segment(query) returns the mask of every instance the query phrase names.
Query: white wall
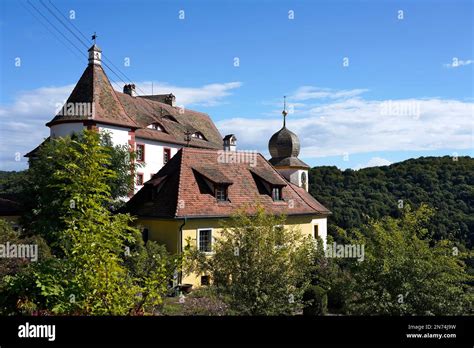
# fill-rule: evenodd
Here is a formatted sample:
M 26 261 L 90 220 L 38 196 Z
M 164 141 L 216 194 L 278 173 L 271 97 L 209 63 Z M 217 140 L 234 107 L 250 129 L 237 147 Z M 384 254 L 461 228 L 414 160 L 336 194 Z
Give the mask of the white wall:
M 85 128 L 82 122 L 74 123 L 70 122 L 72 123 L 63 123 L 54 125 L 50 127 L 50 137 L 53 138 L 66 136 L 71 135 L 74 133 L 80 133 Z
M 175 155 L 182 146 L 145 139 L 139 138 L 134 139 L 136 144 L 145 144 L 145 166 L 137 170 L 137 173 L 144 173 L 144 182 L 150 180 L 152 175 L 156 173 L 164 166 L 163 159 L 163 148 L 171 148 L 171 158 Z M 136 186 L 135 189 L 137 192 L 143 186 Z
M 307 183 L 306 190 L 309 186 L 308 175 L 308 171 L 303 169 L 277 169 L 287 180 L 296 185 L 300 187 L 302 187 L 302 185 L 301 176 L 304 171 L 306 174 L 306 181 Z
M 115 145 L 128 145 L 128 143 L 131 137 L 129 134 L 130 128 L 126 128 L 108 125 L 104 125 L 98 124 L 97 126 L 99 130 L 99 132 L 107 132 L 110 134 L 112 142 Z
M 171 157 L 173 157 L 182 146 L 145 139 L 139 138 L 135 138 L 135 144 L 145 144 L 145 165 L 137 170 L 137 173 L 143 173 L 144 178 L 144 182 L 150 180 L 151 176 L 159 171 L 163 166 L 163 148 L 170 148 L 171 152 Z M 108 132 L 114 145 L 128 145 L 131 138 L 129 134 L 130 129 L 116 126 L 97 124 L 99 132 Z M 85 127 L 82 122 L 80 123 L 65 123 L 52 126 L 50 132 L 51 137 L 65 136 L 70 135 L 75 132 L 78 133 L 82 131 Z M 142 186 L 135 185 L 135 192 L 142 188 Z

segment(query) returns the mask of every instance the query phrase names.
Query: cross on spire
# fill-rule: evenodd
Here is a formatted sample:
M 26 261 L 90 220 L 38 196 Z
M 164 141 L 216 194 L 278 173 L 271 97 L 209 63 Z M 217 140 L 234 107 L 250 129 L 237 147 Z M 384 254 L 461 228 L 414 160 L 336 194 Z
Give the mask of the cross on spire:
M 286 110 L 286 96 L 284 96 L 284 108 L 282 112 L 283 118 L 283 127 L 287 126 L 286 125 L 286 117 L 288 113 Z
M 94 34 L 92 35 L 92 39 L 94 42 L 94 46 L 96 43 L 96 39 L 98 36 L 95 31 Z

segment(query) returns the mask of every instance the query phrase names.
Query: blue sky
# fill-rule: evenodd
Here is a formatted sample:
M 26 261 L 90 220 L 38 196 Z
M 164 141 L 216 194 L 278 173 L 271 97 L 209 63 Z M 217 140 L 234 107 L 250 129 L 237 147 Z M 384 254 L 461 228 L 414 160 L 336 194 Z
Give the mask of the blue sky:
M 68 19 L 87 36 L 96 31 L 104 55 L 148 94 L 153 83 L 155 92 L 174 92 L 178 104 L 210 114 L 223 135 L 235 132 L 239 149 L 256 150 L 267 154 L 266 146 L 269 137 L 281 127 L 282 96 L 287 94 L 291 112 L 286 126 L 300 136 L 302 151 L 300 157 L 310 165 L 336 165 L 342 168 L 354 168 L 391 163 L 413 157 L 439 155 L 472 155 L 473 65 L 472 1 L 159 1 L 51 1 L 66 17 L 74 10 L 75 19 Z M 87 59 L 77 57 L 87 50 L 38 1 L 29 0 L 82 51 L 77 52 L 58 34 L 69 49 L 47 30 L 27 9 L 42 19 L 25 0 L 7 1 L 0 4 L 1 55 L 0 96 L 1 142 L 0 169 L 9 170 L 26 168 L 25 160 L 15 161 L 15 154 L 28 152 L 49 134 L 45 123 L 53 117 L 56 103 L 62 101 L 85 69 Z M 106 68 L 109 78 L 115 82 L 118 90 L 124 83 Z M 49 0 L 42 0 L 57 15 Z M 15 58 L 21 58 L 21 66 L 15 66 Z M 239 58 L 239 67 L 234 66 L 234 58 Z M 184 11 L 184 19 L 179 19 L 180 11 Z M 131 66 L 123 66 L 128 57 Z

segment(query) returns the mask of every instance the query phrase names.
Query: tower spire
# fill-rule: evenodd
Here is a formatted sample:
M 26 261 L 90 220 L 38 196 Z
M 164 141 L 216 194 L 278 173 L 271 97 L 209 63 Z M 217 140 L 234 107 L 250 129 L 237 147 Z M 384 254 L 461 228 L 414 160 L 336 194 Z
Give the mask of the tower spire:
M 288 113 L 286 110 L 286 96 L 284 96 L 284 108 L 282 112 L 283 118 L 283 127 L 286 127 L 286 117 Z
M 98 36 L 95 31 L 93 35 L 92 34 L 93 45 L 89 48 L 88 53 L 89 51 L 88 61 L 89 59 L 89 65 L 101 65 L 101 55 L 102 51 L 96 44 L 96 39 Z

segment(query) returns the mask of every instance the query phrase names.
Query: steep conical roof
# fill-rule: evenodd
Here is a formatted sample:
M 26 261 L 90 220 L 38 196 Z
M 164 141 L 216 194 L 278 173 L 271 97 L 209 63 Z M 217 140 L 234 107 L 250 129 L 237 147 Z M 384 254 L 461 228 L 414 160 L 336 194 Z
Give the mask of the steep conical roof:
M 99 122 L 110 124 L 126 126 L 134 128 L 138 125 L 127 115 L 102 67 L 96 64 L 89 64 L 82 75 L 68 99 L 65 106 L 46 126 L 50 126 L 58 123 L 85 120 L 92 120 Z

